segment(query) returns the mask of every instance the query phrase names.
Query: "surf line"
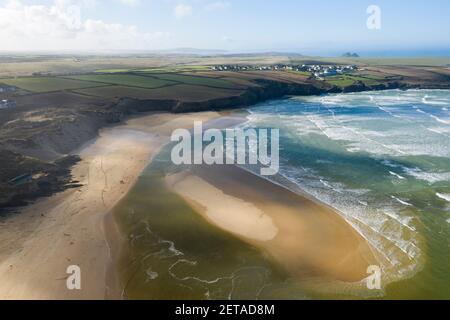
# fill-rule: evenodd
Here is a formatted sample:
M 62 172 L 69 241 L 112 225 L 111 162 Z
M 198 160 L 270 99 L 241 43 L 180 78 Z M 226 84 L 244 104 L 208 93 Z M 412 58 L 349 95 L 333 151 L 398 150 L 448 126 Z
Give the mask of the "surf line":
M 184 129 L 178 129 L 173 132 L 170 141 L 178 143 L 172 148 L 171 157 L 172 162 L 176 165 L 200 165 L 204 164 L 209 165 L 236 165 L 260 165 L 260 174 L 264 176 L 269 176 L 276 175 L 279 171 L 279 129 L 226 129 L 224 134 L 222 130 L 216 129 L 210 129 L 203 131 L 203 123 L 199 121 L 194 123 L 193 137 L 190 130 Z

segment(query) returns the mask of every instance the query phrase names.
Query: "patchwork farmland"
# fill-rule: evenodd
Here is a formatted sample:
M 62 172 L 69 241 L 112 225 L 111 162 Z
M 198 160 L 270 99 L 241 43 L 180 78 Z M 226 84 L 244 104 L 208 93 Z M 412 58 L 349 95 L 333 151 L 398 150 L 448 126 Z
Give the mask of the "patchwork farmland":
M 156 89 L 144 89 L 135 87 L 115 86 L 96 87 L 76 90 L 74 92 L 85 95 L 108 98 L 113 98 L 128 97 L 140 99 L 182 100 L 185 101 L 201 101 L 232 96 L 240 94 L 244 90 L 232 90 L 182 84 L 176 84 L 178 85 L 167 86 Z
M 81 81 L 74 79 L 68 79 L 53 77 L 22 77 L 24 78 L 5 79 L 1 79 L 0 82 L 9 86 L 15 87 L 34 93 L 39 93 L 66 90 L 88 88 L 98 86 L 102 84 L 86 81 Z
M 67 77 L 67 79 L 72 79 L 80 81 L 97 82 L 95 83 L 118 85 L 151 89 L 177 84 L 175 82 L 162 79 L 159 79 L 155 77 L 148 77 L 139 75 L 131 74 L 94 74 L 92 75 L 83 75 Z
M 189 101 L 201 101 L 238 95 L 247 87 L 239 78 L 228 77 L 225 79 L 189 69 L 189 73 L 178 73 L 168 72 L 162 73 L 150 72 L 146 70 L 130 72 L 115 72 L 111 69 L 109 73 L 94 73 L 78 75 L 52 76 L 29 77 L 0 79 L 0 83 L 23 90 L 30 94 L 36 93 L 40 94 L 61 91 L 88 96 L 108 99 L 113 98 L 127 97 L 139 99 L 171 99 Z

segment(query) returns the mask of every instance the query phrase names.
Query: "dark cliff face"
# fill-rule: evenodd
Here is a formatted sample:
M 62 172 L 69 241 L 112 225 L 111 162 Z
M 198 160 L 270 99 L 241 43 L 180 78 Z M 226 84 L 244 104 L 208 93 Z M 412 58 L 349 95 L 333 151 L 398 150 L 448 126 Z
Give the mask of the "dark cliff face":
M 40 197 L 45 197 L 64 190 L 68 188 L 77 186 L 77 182 L 72 181 L 71 172 L 71 167 L 80 160 L 78 156 L 66 156 L 52 163 L 47 162 L 34 158 L 26 157 L 18 153 L 12 152 L 8 150 L 3 150 L 0 158 L 2 165 L 0 172 L 0 216 L 8 211 L 4 208 L 11 208 L 25 205 L 34 200 Z M 24 177 L 22 180 L 17 178 Z
M 130 98 L 122 98 L 114 107 L 110 109 L 110 118 L 112 122 L 119 121 L 126 115 L 134 113 L 154 111 L 163 111 L 176 113 L 208 111 L 230 109 L 246 107 L 262 102 L 273 99 L 278 99 L 287 96 L 291 96 L 295 95 L 300 96 L 317 95 L 330 93 L 355 92 L 392 89 L 404 89 L 416 87 L 408 84 L 397 82 L 390 82 L 373 86 L 368 86 L 360 81 L 350 86 L 343 88 L 330 85 L 324 82 L 313 81 L 305 83 L 293 83 L 258 79 L 253 81 L 259 85 L 247 88 L 245 92 L 240 95 L 202 101 L 193 102 L 173 100 L 141 100 Z
M 194 112 L 240 108 L 250 106 L 265 101 L 291 95 L 316 95 L 340 91 L 333 87 L 320 86 L 314 83 L 307 83 L 303 84 L 280 82 L 269 80 L 255 80 L 258 86 L 247 88 L 245 92 L 240 95 L 202 101 L 193 102 L 173 100 L 141 100 L 130 98 L 122 98 L 114 107 L 110 109 L 111 116 L 110 117 L 112 121 L 119 121 L 124 115 L 141 112 L 162 111 L 178 113 L 189 112 Z
M 361 81 L 357 81 L 357 82 L 350 86 L 344 88 L 339 90 L 339 92 L 348 93 L 356 92 L 371 91 L 379 91 L 383 90 L 400 89 L 405 89 L 415 88 L 415 86 L 409 85 L 405 83 L 397 82 L 390 82 L 383 84 L 379 84 L 371 86 L 367 86 L 366 84 Z

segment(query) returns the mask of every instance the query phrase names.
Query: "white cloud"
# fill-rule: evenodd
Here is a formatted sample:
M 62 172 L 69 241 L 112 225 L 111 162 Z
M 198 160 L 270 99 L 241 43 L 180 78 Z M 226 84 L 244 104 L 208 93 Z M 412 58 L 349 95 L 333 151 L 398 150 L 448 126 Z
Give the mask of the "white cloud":
M 82 19 L 82 8 L 95 5 L 95 1 L 91 0 L 76 1 L 64 0 L 56 0 L 50 5 L 26 5 L 18 0 L 10 0 L 4 6 L 0 6 L 0 29 L 1 49 L 13 51 L 32 50 L 77 50 L 81 51 L 88 50 L 123 50 L 152 49 L 159 48 L 164 41 L 169 35 L 163 32 L 147 33 L 140 32 L 136 26 L 110 23 L 100 20 Z
M 234 41 L 231 37 L 227 36 L 223 36 L 222 39 L 224 42 L 229 42 L 229 43 Z
M 217 2 L 213 2 L 205 6 L 205 9 L 209 11 L 217 11 L 224 10 L 230 7 L 231 5 L 229 2 L 225 1 L 215 1 Z
M 175 17 L 179 19 L 180 18 L 181 18 L 192 15 L 193 10 L 191 6 L 189 5 L 183 4 L 179 4 L 175 7 L 174 11 Z
M 141 0 L 117 0 L 121 3 L 125 5 L 130 7 L 134 7 L 138 6 L 141 2 Z

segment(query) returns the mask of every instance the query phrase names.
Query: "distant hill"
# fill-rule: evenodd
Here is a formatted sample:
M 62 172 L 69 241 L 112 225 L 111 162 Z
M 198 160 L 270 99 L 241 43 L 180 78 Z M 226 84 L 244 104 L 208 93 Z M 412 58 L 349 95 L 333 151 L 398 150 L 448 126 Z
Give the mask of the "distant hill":
M 356 53 L 346 52 L 348 53 L 344 53 L 342 56 L 342 57 L 353 58 L 359 58 L 360 56 Z
M 239 53 L 227 53 L 219 56 L 226 57 L 276 57 L 280 56 L 297 57 L 305 57 L 302 54 L 294 52 L 278 52 L 272 51 L 274 52 L 259 52 Z
M 220 55 L 225 54 L 228 52 L 225 50 L 205 49 L 189 48 L 188 48 L 174 48 L 176 49 L 161 50 L 153 51 L 160 54 L 167 54 L 188 55 L 197 55 L 201 56 L 212 55 Z

